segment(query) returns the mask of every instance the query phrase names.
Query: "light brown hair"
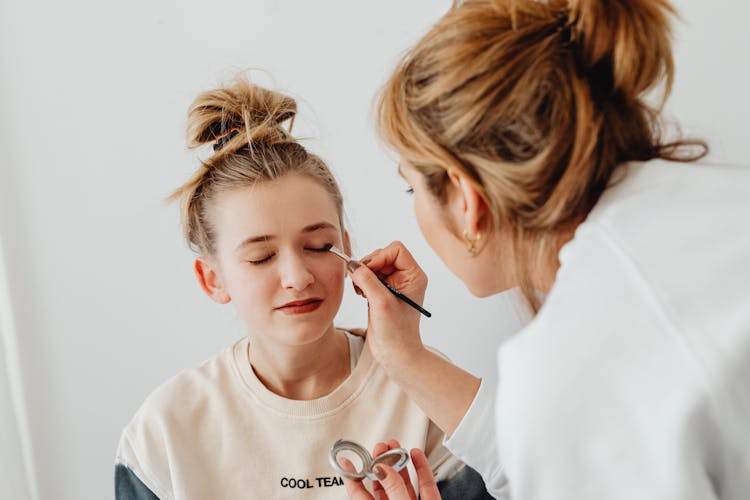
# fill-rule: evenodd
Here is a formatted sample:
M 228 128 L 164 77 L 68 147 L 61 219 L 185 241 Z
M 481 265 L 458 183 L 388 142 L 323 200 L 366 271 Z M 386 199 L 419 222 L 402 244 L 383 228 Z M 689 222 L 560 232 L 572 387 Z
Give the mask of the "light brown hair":
M 531 268 L 556 259 L 560 233 L 585 218 L 609 183 L 617 166 L 630 161 L 644 161 L 656 158 L 691 162 L 708 152 L 703 141 L 663 141 L 659 118 L 660 109 L 670 90 L 674 72 L 670 34 L 670 17 L 676 13 L 667 0 L 467 0 L 456 3 L 401 61 L 383 89 L 378 105 L 378 130 L 386 142 L 422 173 L 431 192 L 441 201 L 446 186 L 448 169 L 456 169 L 470 178 L 488 205 L 492 218 L 491 231 L 499 230 L 512 239 L 515 249 L 515 279 L 535 311 L 540 303 L 531 286 Z M 663 101 L 654 108 L 644 100 L 645 93 L 662 85 Z
M 167 199 L 181 199 L 181 217 L 185 238 L 192 249 L 203 255 L 213 255 L 215 251 L 216 232 L 211 215 L 212 201 L 223 192 L 274 180 L 292 174 L 307 176 L 321 184 L 331 196 L 338 212 L 340 225 L 343 231 L 342 195 L 335 179 L 326 164 L 317 156 L 307 151 L 290 133 L 297 110 L 295 99 L 262 87 L 241 78 L 228 85 L 199 94 L 188 110 L 188 147 L 195 148 L 208 144 L 214 144 L 214 153 L 203 161 L 197 172 Z M 284 127 L 286 121 L 290 121 L 289 130 Z

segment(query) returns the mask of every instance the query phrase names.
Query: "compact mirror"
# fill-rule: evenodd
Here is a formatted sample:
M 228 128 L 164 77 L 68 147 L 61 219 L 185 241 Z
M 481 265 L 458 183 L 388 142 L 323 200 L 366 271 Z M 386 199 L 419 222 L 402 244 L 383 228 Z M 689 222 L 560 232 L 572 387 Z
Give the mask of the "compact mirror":
M 374 467 L 379 464 L 389 465 L 398 472 L 407 464 L 409 457 L 408 452 L 402 448 L 393 449 L 385 452 L 373 458 L 365 448 L 355 442 L 344 440 L 338 440 L 333 446 L 329 454 L 329 461 L 332 467 L 342 476 L 351 479 L 360 480 L 367 478 L 377 481 L 374 471 Z

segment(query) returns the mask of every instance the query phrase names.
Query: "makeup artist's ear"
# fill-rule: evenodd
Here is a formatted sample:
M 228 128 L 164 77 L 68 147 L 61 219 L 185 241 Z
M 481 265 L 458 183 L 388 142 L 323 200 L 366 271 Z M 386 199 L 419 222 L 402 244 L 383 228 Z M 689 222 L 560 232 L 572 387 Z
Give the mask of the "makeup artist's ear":
M 486 218 L 489 212 L 487 204 L 481 195 L 475 183 L 464 174 L 455 170 L 448 170 L 448 177 L 450 184 L 448 192 L 448 202 L 449 210 L 459 225 L 459 230 L 465 230 L 472 234 L 478 234 L 486 232 Z
M 194 265 L 194 270 L 199 283 L 206 294 L 214 301 L 221 304 L 226 304 L 232 300 L 225 288 L 220 274 L 216 266 L 207 259 L 203 258 L 196 258 Z
M 346 255 L 350 257 L 352 257 L 351 249 L 350 238 L 349 234 L 347 230 L 343 230 L 343 244 L 344 246 L 343 250 Z

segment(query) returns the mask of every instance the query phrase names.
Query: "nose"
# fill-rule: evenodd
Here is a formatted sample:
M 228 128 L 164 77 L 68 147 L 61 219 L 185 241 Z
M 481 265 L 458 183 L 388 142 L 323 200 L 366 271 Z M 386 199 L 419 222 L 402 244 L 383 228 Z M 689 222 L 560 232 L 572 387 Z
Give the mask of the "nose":
M 315 278 L 308 268 L 304 259 L 295 253 L 290 253 L 283 257 L 280 267 L 280 278 L 282 287 L 291 290 L 302 291 L 314 282 Z

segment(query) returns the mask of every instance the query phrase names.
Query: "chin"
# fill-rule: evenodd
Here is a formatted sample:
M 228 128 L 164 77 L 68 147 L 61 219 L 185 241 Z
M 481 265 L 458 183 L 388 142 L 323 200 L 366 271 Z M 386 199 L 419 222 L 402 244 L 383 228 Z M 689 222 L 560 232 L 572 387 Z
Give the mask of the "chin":
M 292 339 L 292 343 L 295 345 L 301 346 L 313 344 L 319 341 L 326 336 L 328 330 L 324 327 L 313 331 L 309 330 L 301 332 Z
M 489 296 L 493 294 L 493 292 L 489 290 L 482 288 L 475 287 L 467 283 L 466 286 L 469 292 L 474 296 L 480 298 L 484 298 Z
M 332 329 L 333 321 L 333 317 L 326 314 L 322 314 L 317 317 L 312 316 L 304 318 L 297 318 L 292 320 L 297 324 L 287 324 L 287 326 L 282 328 L 287 329 L 285 337 L 290 345 L 306 345 L 314 343 L 321 339 Z
M 484 298 L 508 291 L 511 287 L 504 284 L 492 283 L 485 283 L 481 284 L 464 282 L 469 292 L 476 297 L 480 298 Z

